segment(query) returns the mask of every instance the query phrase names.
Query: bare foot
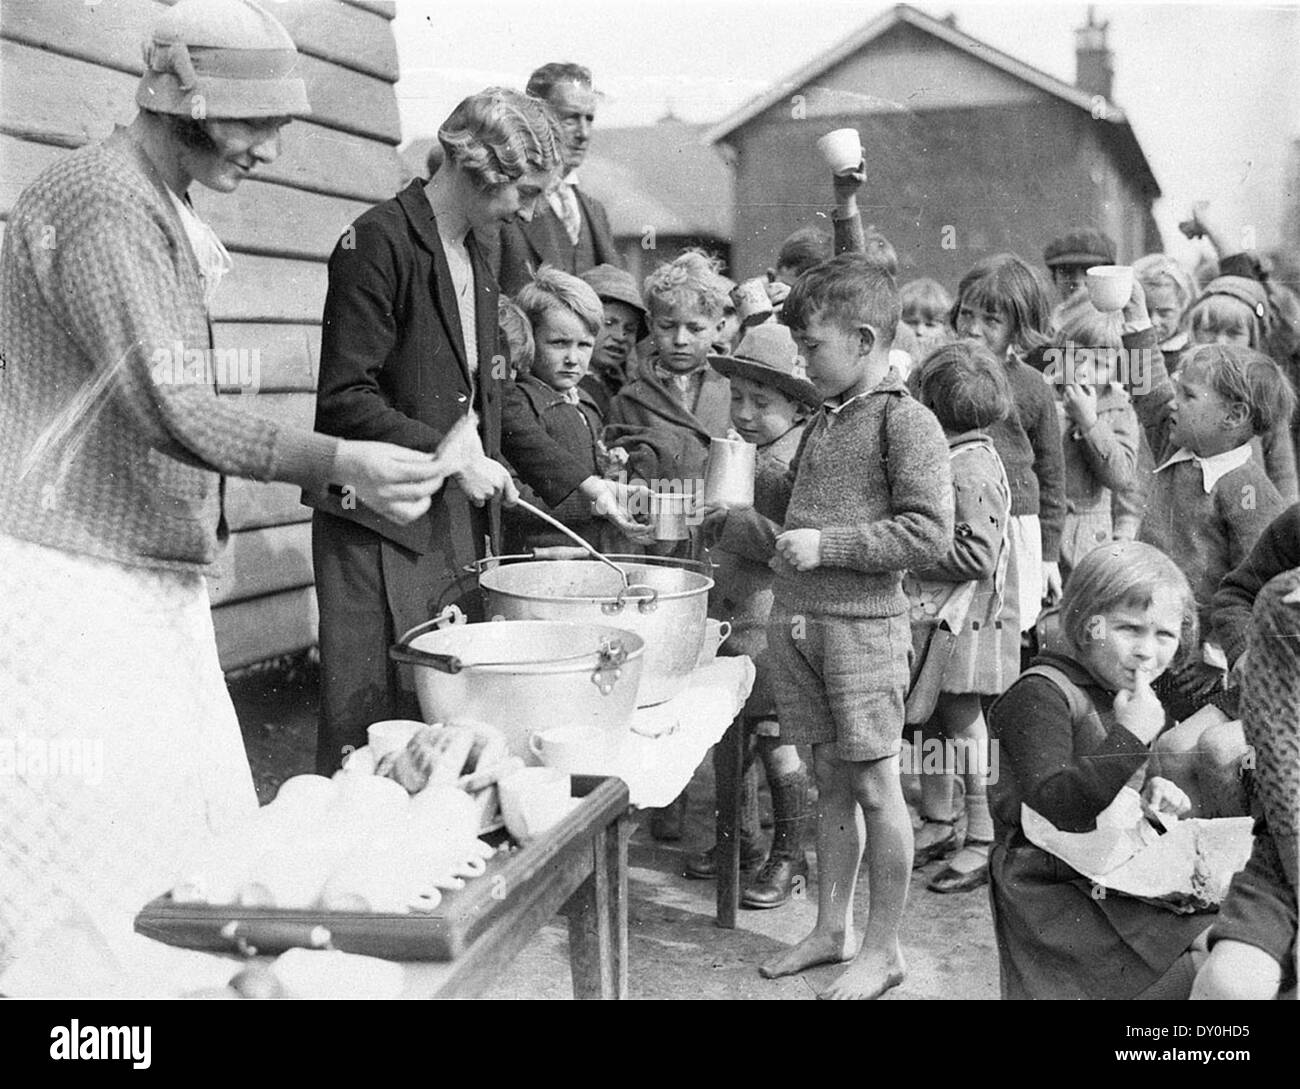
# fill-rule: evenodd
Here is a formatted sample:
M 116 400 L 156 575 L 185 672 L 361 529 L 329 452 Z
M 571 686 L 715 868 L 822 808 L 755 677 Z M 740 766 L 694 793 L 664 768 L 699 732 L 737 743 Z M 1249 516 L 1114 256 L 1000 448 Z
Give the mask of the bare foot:
M 824 933 L 814 929 L 807 937 L 791 948 L 763 963 L 759 970 L 763 978 L 772 979 L 799 972 L 807 968 L 826 963 L 843 963 L 853 959 L 856 946 L 856 937 L 851 933 L 845 936 Z
M 878 951 L 862 951 L 843 974 L 817 997 L 826 1000 L 875 1000 L 902 982 L 907 971 L 900 951 L 896 947 L 888 956 Z

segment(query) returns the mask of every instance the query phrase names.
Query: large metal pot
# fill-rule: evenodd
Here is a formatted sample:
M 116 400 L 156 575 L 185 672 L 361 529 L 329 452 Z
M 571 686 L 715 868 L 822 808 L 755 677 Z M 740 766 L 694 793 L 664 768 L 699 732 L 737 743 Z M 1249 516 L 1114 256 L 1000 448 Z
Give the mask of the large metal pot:
M 609 625 L 544 621 L 509 621 L 471 624 L 457 623 L 438 631 L 423 630 L 447 619 L 446 613 L 405 633 L 389 653 L 394 660 L 411 665 L 420 706 L 426 721 L 473 720 L 493 725 L 505 733 L 512 754 L 535 763 L 528 741 L 535 732 L 558 726 L 585 725 L 616 733 L 628 731 L 645 662 L 645 644 L 639 636 Z
M 626 588 L 616 570 L 596 560 L 535 560 L 531 558 L 503 557 L 481 562 L 479 580 L 488 616 L 513 620 L 547 620 L 612 625 L 641 636 L 647 649 L 637 706 L 647 706 L 667 701 L 680 691 L 696 666 L 705 635 L 708 593 L 714 583 L 705 564 L 650 556 L 613 556 L 617 566 L 627 573 L 631 586 Z

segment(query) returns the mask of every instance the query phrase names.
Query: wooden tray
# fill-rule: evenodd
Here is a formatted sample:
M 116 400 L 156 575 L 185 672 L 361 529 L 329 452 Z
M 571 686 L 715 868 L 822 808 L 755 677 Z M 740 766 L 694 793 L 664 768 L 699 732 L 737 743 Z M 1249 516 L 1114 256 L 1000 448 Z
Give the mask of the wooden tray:
M 135 930 L 148 937 L 176 946 L 225 952 L 276 954 L 292 947 L 327 948 L 403 961 L 443 961 L 456 959 L 489 925 L 561 876 L 589 861 L 582 856 L 592 850 L 591 830 L 607 826 L 628 808 L 628 791 L 621 779 L 573 776 L 573 795 L 582 799 L 582 804 L 538 840 L 508 855 L 497 855 L 488 862 L 486 873 L 467 882 L 464 889 L 446 892 L 437 910 L 419 915 L 316 911 L 173 903 L 169 893 L 148 903 L 135 918 Z

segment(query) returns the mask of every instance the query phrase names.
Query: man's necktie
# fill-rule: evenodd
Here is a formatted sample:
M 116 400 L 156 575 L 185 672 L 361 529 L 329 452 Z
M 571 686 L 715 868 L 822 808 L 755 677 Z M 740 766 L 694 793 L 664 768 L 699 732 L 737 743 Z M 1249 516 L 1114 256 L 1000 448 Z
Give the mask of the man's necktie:
M 572 244 L 577 245 L 581 230 L 581 215 L 576 194 L 572 185 L 562 182 L 557 189 L 561 210 L 561 219 Z

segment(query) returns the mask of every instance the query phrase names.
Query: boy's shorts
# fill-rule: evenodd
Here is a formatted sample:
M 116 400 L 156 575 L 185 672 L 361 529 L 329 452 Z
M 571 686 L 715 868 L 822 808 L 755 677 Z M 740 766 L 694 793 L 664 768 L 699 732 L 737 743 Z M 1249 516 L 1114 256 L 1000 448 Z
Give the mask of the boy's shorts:
M 781 742 L 796 744 L 835 743 L 837 756 L 844 761 L 873 761 L 900 753 L 905 698 L 910 676 L 911 634 L 907 614 L 882 618 L 843 617 L 820 614 L 796 614 L 774 609 L 768 628 L 768 646 L 772 685 L 778 706 Z
M 1252 852 L 1245 868 L 1234 876 L 1209 935 L 1208 943 L 1211 948 L 1218 941 L 1231 940 L 1257 947 L 1277 960 L 1282 967 L 1282 990 L 1294 985 L 1297 929 L 1297 901 L 1295 892 L 1287 878 L 1275 842 L 1262 821 L 1256 821 Z

